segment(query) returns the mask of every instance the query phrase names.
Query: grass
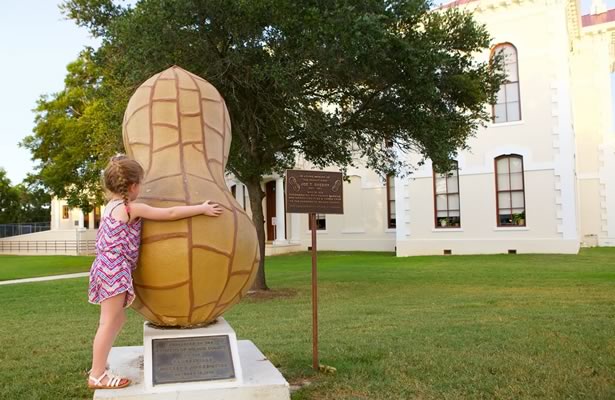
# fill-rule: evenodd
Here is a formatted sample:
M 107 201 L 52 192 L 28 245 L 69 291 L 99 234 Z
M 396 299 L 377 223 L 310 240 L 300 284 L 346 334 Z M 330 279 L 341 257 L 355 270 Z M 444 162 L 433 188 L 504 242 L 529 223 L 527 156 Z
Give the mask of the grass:
M 293 400 L 426 399 L 615 399 L 615 249 L 586 249 L 577 256 L 551 255 L 517 255 L 396 258 L 386 253 L 323 253 L 319 254 L 320 346 L 321 362 L 338 368 L 336 375 L 313 374 L 311 367 L 310 255 L 306 254 L 268 258 L 268 284 L 286 296 L 270 299 L 246 299 L 225 315 L 240 337 L 254 341 L 291 383 L 312 382 L 293 394 Z M 0 399 L 91 399 L 91 394 L 85 388 L 85 379 L 80 373 L 89 365 L 91 340 L 96 327 L 98 308 L 86 303 L 86 278 L 0 287 Z M 128 324 L 115 345 L 142 345 L 142 319 L 131 311 Z
M 38 277 L 90 271 L 89 270 L 93 260 L 93 256 L 30 256 L 8 255 L 0 255 L 0 281 L 25 278 Z

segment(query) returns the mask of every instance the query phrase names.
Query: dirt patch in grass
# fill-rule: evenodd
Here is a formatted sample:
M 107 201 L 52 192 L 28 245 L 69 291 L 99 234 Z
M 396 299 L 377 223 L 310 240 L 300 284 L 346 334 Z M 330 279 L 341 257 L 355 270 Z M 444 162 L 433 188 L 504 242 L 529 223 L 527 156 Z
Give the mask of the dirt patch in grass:
M 304 377 L 297 377 L 293 379 L 289 379 L 290 390 L 291 394 L 301 389 L 306 386 L 308 386 L 312 384 L 312 380 L 308 379 Z
M 262 301 L 272 300 L 277 299 L 287 299 L 296 297 L 298 292 L 296 289 L 284 288 L 279 289 L 259 290 L 249 291 L 245 297 L 246 300 L 250 300 L 255 302 Z

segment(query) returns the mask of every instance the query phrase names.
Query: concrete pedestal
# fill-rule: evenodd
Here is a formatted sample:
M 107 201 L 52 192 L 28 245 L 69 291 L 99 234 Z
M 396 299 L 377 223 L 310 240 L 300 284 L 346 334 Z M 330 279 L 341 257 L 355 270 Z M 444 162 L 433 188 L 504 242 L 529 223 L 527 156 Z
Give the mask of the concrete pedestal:
M 110 369 L 115 373 L 133 380 L 133 385 L 123 389 L 96 390 L 93 399 L 135 400 L 139 399 L 156 400 L 241 400 L 245 399 L 272 400 L 290 400 L 289 386 L 284 378 L 251 341 L 237 341 L 234 331 L 222 317 L 216 323 L 204 328 L 188 329 L 158 329 L 144 325 L 144 346 L 122 347 L 113 348 L 109 357 Z
M 237 342 L 242 371 L 243 382 L 233 387 L 190 390 L 180 389 L 180 384 L 174 391 L 158 392 L 152 392 L 144 387 L 143 346 L 123 347 L 116 347 L 112 349 L 109 359 L 110 367 L 113 371 L 133 380 L 133 384 L 127 388 L 111 390 L 95 390 L 94 395 L 94 400 L 223 400 L 246 400 L 250 399 L 267 400 L 290 400 L 289 385 L 281 374 L 251 341 L 241 340 Z

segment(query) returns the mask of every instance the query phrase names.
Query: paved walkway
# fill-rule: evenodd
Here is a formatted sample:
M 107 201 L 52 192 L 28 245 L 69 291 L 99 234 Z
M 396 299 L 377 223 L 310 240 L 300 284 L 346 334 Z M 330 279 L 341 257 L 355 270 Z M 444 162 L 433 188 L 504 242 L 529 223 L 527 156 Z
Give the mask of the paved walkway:
M 12 280 L 0 281 L 0 285 L 6 285 L 24 283 L 46 281 L 64 279 L 76 278 L 89 276 L 89 272 L 85 272 L 83 273 L 79 273 L 59 275 L 31 278 L 20 279 Z

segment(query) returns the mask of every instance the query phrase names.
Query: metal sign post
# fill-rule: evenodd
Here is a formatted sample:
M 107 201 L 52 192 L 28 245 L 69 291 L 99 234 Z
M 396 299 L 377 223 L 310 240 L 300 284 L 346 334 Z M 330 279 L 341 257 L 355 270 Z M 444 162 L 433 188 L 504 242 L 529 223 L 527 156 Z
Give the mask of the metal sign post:
M 312 308 L 313 368 L 319 371 L 318 344 L 318 298 L 317 275 L 317 236 L 316 213 L 331 214 L 343 214 L 343 193 L 342 174 L 337 172 L 286 170 L 286 210 L 290 213 L 309 213 L 312 243 Z
M 319 369 L 318 350 L 318 299 L 317 276 L 317 247 L 316 224 L 316 213 L 310 213 L 311 234 L 312 242 L 312 332 L 313 344 L 312 348 L 313 358 L 313 367 L 316 371 Z

